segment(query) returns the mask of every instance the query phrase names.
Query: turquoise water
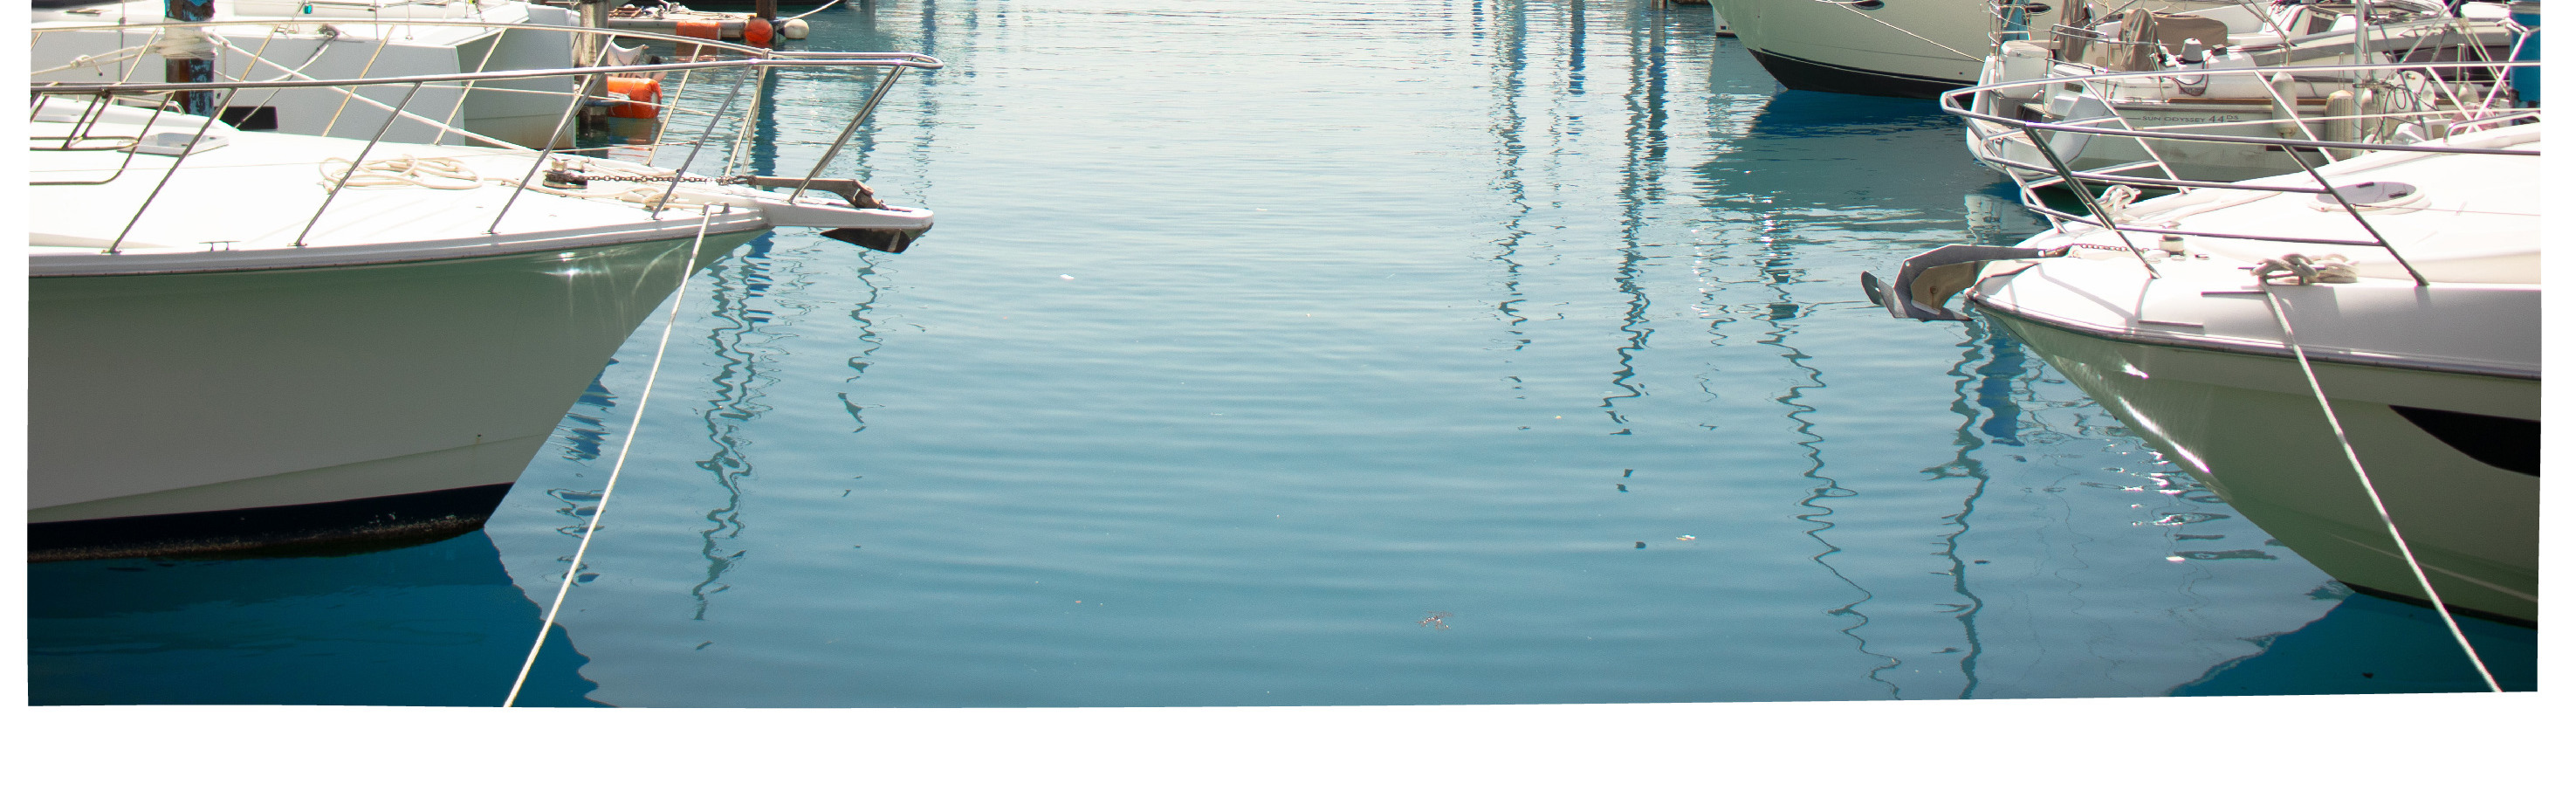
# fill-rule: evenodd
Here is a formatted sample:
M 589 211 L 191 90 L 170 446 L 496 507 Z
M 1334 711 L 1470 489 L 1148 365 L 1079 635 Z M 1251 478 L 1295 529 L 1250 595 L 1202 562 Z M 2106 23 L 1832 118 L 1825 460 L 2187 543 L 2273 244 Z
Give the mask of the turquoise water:
M 848 167 L 893 202 L 938 210 L 939 229 L 898 257 L 786 230 L 747 246 L 693 280 L 614 497 L 523 703 L 637 706 L 1147 706 L 1820 700 L 2465 691 L 2479 686 L 2429 611 L 2349 593 L 2237 515 L 2011 341 L 1977 326 L 1900 324 L 1860 299 L 1855 276 L 1944 242 L 2017 239 L 2038 227 L 1929 103 L 1783 91 L 1696 6 L 1663 15 L 1648 3 L 1066 2 L 881 2 L 821 13 L 807 49 L 923 50 L 951 65 L 897 86 Z M 613 467 L 664 328 L 656 317 L 627 342 L 483 532 L 421 547 L 340 557 L 67 563 L 30 566 L 30 698 L 40 703 L 499 703 Z M 783 142 L 759 154 L 772 173 L 807 168 L 865 87 L 787 76 L 765 125 Z M 2531 687 L 2533 631 L 2470 622 L 2508 686 Z

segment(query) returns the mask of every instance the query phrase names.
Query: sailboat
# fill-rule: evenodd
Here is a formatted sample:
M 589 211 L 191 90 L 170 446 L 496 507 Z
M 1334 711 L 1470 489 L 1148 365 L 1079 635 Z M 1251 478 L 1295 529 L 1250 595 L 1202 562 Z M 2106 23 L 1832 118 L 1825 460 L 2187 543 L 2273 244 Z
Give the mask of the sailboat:
M 2051 151 L 2038 152 L 2031 137 L 1982 116 L 2002 116 L 2079 126 L 2257 135 L 2310 140 L 2386 142 L 2435 136 L 2450 122 L 2516 100 L 2506 70 L 2489 64 L 2507 60 L 2536 30 L 2511 18 L 2504 2 L 2467 2 L 2451 8 L 2425 0 L 2378 0 L 2358 6 L 2307 4 L 2264 8 L 2227 6 L 2178 14 L 2159 14 L 2136 8 L 2105 21 L 2078 15 L 2091 24 L 2060 27 L 2050 39 L 2006 41 L 1988 58 L 1976 90 L 1954 94 L 1948 101 L 1968 107 L 1966 134 L 1971 153 L 1992 168 L 2026 178 L 2048 178 L 2051 156 L 2080 172 L 2111 169 L 2201 181 L 2237 181 L 2299 170 L 2287 149 L 2089 135 L 2071 131 L 2046 135 Z M 2465 62 L 2452 70 L 2398 72 L 2398 82 L 2323 69 L 2276 71 L 2279 67 L 2401 62 Z

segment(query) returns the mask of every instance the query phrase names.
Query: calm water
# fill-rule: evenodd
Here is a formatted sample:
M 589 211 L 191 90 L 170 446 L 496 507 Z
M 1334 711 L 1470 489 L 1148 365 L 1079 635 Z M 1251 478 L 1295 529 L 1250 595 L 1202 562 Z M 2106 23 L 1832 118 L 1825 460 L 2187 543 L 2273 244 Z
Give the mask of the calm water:
M 1696 6 L 1661 16 L 1646 2 L 949 1 L 827 10 L 806 48 L 928 51 L 952 65 L 897 87 L 852 168 L 892 200 L 940 211 L 940 228 L 901 257 L 866 252 L 795 229 L 759 240 L 695 279 L 601 533 L 523 703 L 638 706 L 1114 706 L 1626 702 L 2465 691 L 2477 683 L 2428 610 L 2347 593 L 2179 472 L 2015 343 L 1977 326 L 1899 324 L 1859 299 L 1855 276 L 1943 242 L 2016 239 L 2037 229 L 1929 103 L 1783 91 Z M 67 563 L 30 566 L 30 694 L 35 703 L 499 703 L 614 464 L 663 327 L 657 316 L 629 341 L 483 532 L 432 545 L 344 557 Z M 783 142 L 759 155 L 773 173 L 807 167 L 864 86 L 785 79 L 767 125 Z M 2532 686 L 2533 631 L 2469 622 L 2508 687 Z

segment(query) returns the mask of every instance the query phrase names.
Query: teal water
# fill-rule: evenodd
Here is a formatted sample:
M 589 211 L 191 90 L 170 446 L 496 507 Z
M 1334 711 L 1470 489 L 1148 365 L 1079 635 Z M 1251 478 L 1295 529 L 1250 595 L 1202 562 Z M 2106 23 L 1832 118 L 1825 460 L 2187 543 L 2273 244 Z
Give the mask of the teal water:
M 940 227 L 903 256 L 879 255 L 793 229 L 751 243 L 693 280 L 613 499 L 523 702 L 623 706 L 1141 706 L 1738 701 L 2469 691 L 2479 686 L 2430 612 L 2345 591 L 2228 508 L 2009 339 L 1977 326 L 1899 324 L 1860 299 L 1855 276 L 1944 242 L 2017 239 L 2038 229 L 1929 103 L 1783 91 L 1696 6 L 1660 12 L 1647 2 L 886 2 L 823 12 L 806 49 L 922 50 L 951 65 L 898 85 L 846 167 L 895 203 L 933 207 Z M 627 342 L 483 532 L 423 547 L 341 557 L 64 563 L 30 566 L 30 697 L 35 703 L 499 703 L 614 466 L 664 327 L 656 317 Z M 773 173 L 809 167 L 865 87 L 787 76 L 763 127 L 780 141 L 758 154 Z M 2533 631 L 2470 622 L 2507 686 L 2532 686 Z

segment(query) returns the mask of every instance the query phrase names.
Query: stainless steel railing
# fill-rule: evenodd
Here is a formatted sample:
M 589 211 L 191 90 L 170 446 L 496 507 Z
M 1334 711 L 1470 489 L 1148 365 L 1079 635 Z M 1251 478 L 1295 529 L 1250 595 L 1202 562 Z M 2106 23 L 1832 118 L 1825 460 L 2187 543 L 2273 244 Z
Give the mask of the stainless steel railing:
M 364 140 L 359 162 L 398 127 L 426 136 L 431 144 L 455 143 L 532 154 L 529 169 L 485 232 L 495 233 L 521 194 L 532 189 L 546 165 L 560 156 L 631 156 L 669 182 L 661 200 L 648 204 L 657 215 L 683 180 L 729 180 L 781 186 L 787 179 L 740 172 L 756 126 L 747 120 L 773 82 L 761 77 L 777 71 L 827 71 L 878 75 L 865 103 L 851 113 L 832 146 L 798 179 L 789 201 L 800 200 L 838 157 L 846 142 L 867 122 L 905 71 L 941 69 L 942 61 L 924 54 L 899 52 L 779 52 L 738 44 L 646 32 L 459 20 L 367 20 L 297 18 L 97 25 L 46 25 L 30 30 L 37 43 L 50 35 L 109 32 L 121 46 L 101 54 L 76 56 L 62 67 L 33 69 L 35 77 L 57 79 L 30 84 L 31 122 L 52 109 L 74 111 L 63 133 L 30 138 L 32 150 L 123 150 L 127 156 L 100 182 L 113 181 L 133 165 L 142 140 L 123 126 L 101 123 L 109 107 L 149 108 L 146 132 L 175 120 L 194 122 L 185 144 L 177 144 L 169 166 L 104 251 L 114 254 L 227 111 L 246 93 L 311 92 L 338 98 L 322 129 L 324 135 Z M 390 28 L 460 28 L 461 40 L 482 42 L 479 66 L 488 65 L 502 35 L 563 37 L 595 58 L 605 58 L 615 41 L 667 44 L 684 59 L 676 62 L 368 75 L 393 37 Z M 560 104 L 552 129 L 533 147 L 474 130 L 460 118 L 470 100 L 495 97 Z M 208 83 L 135 80 L 133 66 L 186 46 L 204 52 L 208 41 L 240 62 L 239 68 Z M 596 115 L 611 106 L 642 114 L 651 134 L 609 148 L 568 145 L 567 127 L 588 108 Z M 322 49 L 338 41 L 364 40 L 372 32 L 374 49 L 354 75 L 314 74 Z M 598 84 L 613 77 L 657 80 L 660 101 L 635 96 L 603 106 Z M 320 40 L 312 57 L 293 67 L 264 57 L 274 42 L 299 36 Z M 176 96 L 197 90 L 220 94 L 214 114 L 197 119 L 175 114 Z M 454 101 L 440 119 L 409 111 L 428 87 Z M 294 242 L 300 247 L 355 169 L 353 161 Z M 712 145 L 725 156 L 716 176 L 690 175 Z M 367 107 L 369 124 L 344 124 L 353 107 Z M 98 79 L 71 83 L 62 79 L 85 69 Z M 111 77 L 105 67 L 120 61 L 124 67 Z M 568 45 L 561 62 L 576 62 Z
M 2268 88 L 2274 108 L 2287 110 L 2296 132 L 2268 129 L 2269 134 L 2219 134 L 2207 130 L 2272 126 L 2272 119 L 2179 124 L 2142 128 L 2124 113 L 2139 109 L 2105 101 L 2109 115 L 2064 122 L 2038 120 L 2001 109 L 2021 106 L 2001 93 L 2037 90 L 2041 97 L 2067 91 L 2109 95 L 2095 87 L 2102 82 L 2152 76 L 2160 73 L 2106 73 L 2000 83 L 1944 93 L 1941 109 L 1966 120 L 1977 155 L 2014 178 L 2025 207 L 2044 217 L 2060 232 L 2079 226 L 2108 229 L 2143 262 L 2147 257 L 2131 234 L 2155 240 L 2169 235 L 2382 248 L 2422 284 L 2430 282 L 2371 224 L 2347 193 L 2318 170 L 2328 163 L 2372 152 L 2538 157 L 2539 149 L 2453 144 L 2465 133 L 2541 122 L 2541 108 L 2518 105 L 2508 88 L 2512 70 L 2541 66 L 2535 61 L 2370 64 L 2193 71 L 2211 76 L 2246 75 L 2269 87 L 2279 78 L 2328 77 L 2353 84 L 2403 87 L 2420 101 L 2389 112 L 2335 116 L 2298 113 L 2296 101 Z M 2319 195 L 2353 218 L 2370 239 L 2304 238 L 2145 226 L 2127 222 L 2110 197 L 2123 188 L 2130 199 L 2147 190 L 2228 190 Z M 2237 146 L 2284 153 L 2280 175 L 2304 174 L 2307 178 L 2228 181 L 2182 178 L 2168 159 L 2145 141 L 2215 150 Z M 2057 143 L 2069 140 L 2087 145 L 2094 139 L 2135 139 L 2149 159 L 2086 169 L 2073 168 Z M 2350 122 L 2345 130 L 2369 130 L 2336 140 L 2307 131 L 2312 122 Z M 2061 186 L 2084 210 L 2081 214 L 2056 207 L 2040 190 Z M 2026 149 L 2037 161 L 2006 153 Z

